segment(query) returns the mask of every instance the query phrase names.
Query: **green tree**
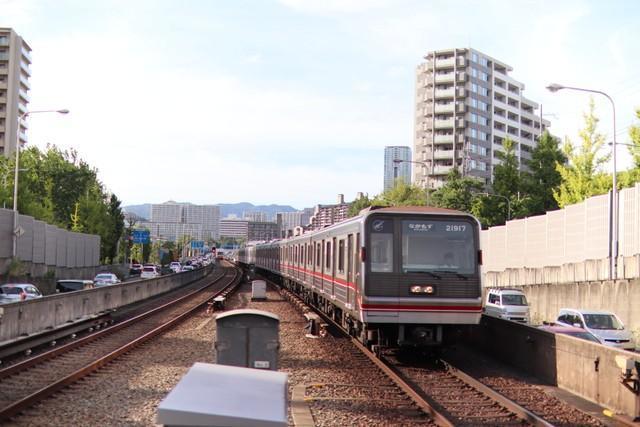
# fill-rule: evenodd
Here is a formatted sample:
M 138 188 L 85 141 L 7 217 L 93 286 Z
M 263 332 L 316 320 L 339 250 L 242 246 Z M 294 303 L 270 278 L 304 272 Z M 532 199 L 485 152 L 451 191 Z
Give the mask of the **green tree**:
M 448 174 L 444 185 L 433 193 L 431 197 L 434 206 L 467 212 L 471 212 L 475 197 L 475 193 L 483 191 L 484 185 L 476 179 L 469 177 L 463 177 L 460 173 L 457 168 L 453 168 Z
M 348 213 L 349 217 L 357 216 L 361 210 L 366 208 L 372 205 L 372 199 L 369 199 L 368 194 L 361 194 L 361 196 L 353 201 L 350 205 Z
M 375 197 L 373 201 L 373 205 L 388 206 L 421 206 L 426 204 L 426 194 L 425 190 L 415 185 L 408 184 L 401 180 L 398 180 L 393 188 L 386 191 Z
M 634 169 L 640 170 L 640 125 L 632 125 L 629 130 L 629 134 L 631 141 L 632 146 L 628 148 L 633 158 L 634 165 Z M 640 120 L 640 109 L 636 109 L 636 117 Z
M 523 177 L 523 191 L 531 198 L 527 208 L 530 214 L 542 214 L 550 210 L 558 209 L 558 203 L 554 197 L 553 190 L 557 188 L 562 182 L 562 177 L 557 169 L 556 165 L 566 165 L 567 158 L 560 147 L 560 140 L 552 136 L 546 129 L 541 136 L 536 146 L 531 153 L 531 160 L 527 161 L 531 173 L 527 174 Z
M 553 191 L 554 197 L 561 208 L 568 205 L 580 202 L 591 196 L 606 193 L 611 187 L 611 180 L 606 178 L 606 174 L 600 169 L 608 160 L 610 156 L 599 154 L 605 143 L 605 136 L 597 131 L 597 127 L 599 120 L 595 115 L 593 99 L 590 100 L 588 113 L 584 114 L 585 126 L 579 133 L 582 145 L 576 150 L 568 139 L 564 146 L 563 150 L 568 159 L 568 164 L 557 164 L 557 169 L 562 178 L 562 182 L 558 188 Z

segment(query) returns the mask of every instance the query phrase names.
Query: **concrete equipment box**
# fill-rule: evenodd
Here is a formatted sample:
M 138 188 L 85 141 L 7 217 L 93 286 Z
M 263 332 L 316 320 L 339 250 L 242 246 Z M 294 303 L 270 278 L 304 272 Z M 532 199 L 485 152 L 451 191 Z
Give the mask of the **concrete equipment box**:
M 219 364 L 252 368 L 274 370 L 278 370 L 279 336 L 279 317 L 266 311 L 250 309 L 240 309 L 226 312 L 216 316 L 216 341 L 214 345 L 216 353 L 216 360 Z
M 263 280 L 253 280 L 252 283 L 252 300 L 266 300 L 267 296 L 266 291 L 267 287 L 266 286 L 266 282 Z
M 158 407 L 156 421 L 164 426 L 231 426 L 274 427 L 287 426 L 287 410 L 288 404 L 287 377 L 286 373 L 268 371 L 196 362 Z

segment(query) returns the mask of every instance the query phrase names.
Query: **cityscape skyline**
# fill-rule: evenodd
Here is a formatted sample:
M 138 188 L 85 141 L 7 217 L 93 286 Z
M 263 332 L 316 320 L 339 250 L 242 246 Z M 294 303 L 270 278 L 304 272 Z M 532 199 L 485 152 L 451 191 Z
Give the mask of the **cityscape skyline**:
M 32 47 L 31 108 L 68 108 L 72 113 L 63 121 L 43 114 L 29 119 L 29 144 L 43 148 L 49 143 L 77 150 L 80 156 L 98 168 L 101 181 L 127 204 L 179 199 L 206 205 L 219 200 L 286 203 L 298 208 L 332 201 L 338 191 L 351 201 L 360 190 L 371 195 L 379 193 L 379 150 L 390 143 L 412 146 L 415 82 L 414 71 L 428 52 L 452 46 L 469 46 L 508 63 L 514 68 L 513 78 L 526 84 L 527 97 L 543 104 L 554 134 L 578 142 L 577 134 L 589 97 L 574 93 L 550 94 L 543 87 L 552 82 L 604 90 L 616 99 L 619 142 L 627 142 L 627 128 L 633 122 L 640 81 L 633 73 L 640 60 L 633 52 L 638 33 L 632 18 L 640 6 L 633 2 L 621 2 L 609 7 L 593 1 L 569 1 L 546 13 L 542 7 L 529 10 L 523 19 L 523 6 L 497 1 L 484 4 L 469 3 L 472 19 L 457 15 L 454 6 L 441 1 L 427 7 L 417 2 L 327 2 L 320 5 L 291 0 L 254 5 L 261 21 L 245 15 L 234 5 L 212 5 L 200 1 L 182 9 L 165 2 L 156 7 L 144 1 L 127 8 L 127 14 L 118 13 L 120 2 L 107 2 L 77 10 L 72 2 L 62 1 L 53 5 L 35 1 L 3 1 L 0 26 L 13 28 Z M 197 185 L 185 186 L 177 180 L 158 181 L 153 170 L 175 171 L 182 165 L 220 178 L 233 176 L 233 184 L 202 192 Z M 606 99 L 594 98 L 602 132 L 611 139 L 611 111 Z M 183 81 L 181 91 L 157 91 L 168 81 Z M 619 169 L 630 166 L 625 147 L 619 147 Z M 480 30 L 491 23 L 501 23 L 499 37 Z M 239 41 L 234 49 L 212 41 L 226 37 Z M 283 34 L 298 33 L 288 44 L 281 43 Z M 164 104 L 189 106 L 170 113 Z M 127 64 L 126 72 L 112 68 L 113 63 Z M 195 23 L 189 30 L 179 24 L 184 21 Z M 442 25 L 455 16 L 457 26 Z M 137 152 L 145 159 L 134 162 Z M 158 34 L 158 26 L 170 29 Z M 598 67 L 592 64 L 597 51 Z M 357 70 L 368 70 L 363 78 Z

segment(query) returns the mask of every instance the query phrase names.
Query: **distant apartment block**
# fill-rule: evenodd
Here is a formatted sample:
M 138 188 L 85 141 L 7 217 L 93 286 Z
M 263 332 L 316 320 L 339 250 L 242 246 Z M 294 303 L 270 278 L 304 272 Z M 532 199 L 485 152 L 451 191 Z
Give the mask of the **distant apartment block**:
M 276 214 L 276 221 L 278 228 L 278 237 L 285 237 L 291 235 L 293 235 L 292 230 L 299 226 L 308 225 L 303 223 L 303 218 L 310 218 L 309 214 L 305 216 L 305 211 L 297 211 L 293 212 L 281 212 Z
M 442 185 L 451 169 L 455 166 L 465 175 L 473 176 L 488 184 L 492 180 L 494 166 L 500 162 L 495 155 L 503 149 L 503 140 L 508 137 L 515 142 L 517 156 L 522 167 L 537 143 L 537 139 L 549 122 L 541 119 L 537 112 L 538 104 L 523 95 L 524 84 L 512 78 L 509 74 L 512 70 L 510 66 L 477 50 L 465 48 L 456 48 L 430 52 L 424 57 L 425 61 L 417 67 L 416 86 L 416 110 L 414 140 L 414 160 L 423 163 L 414 167 L 414 184 L 436 188 Z
M 244 212 L 243 215 L 243 219 L 250 221 L 263 222 L 267 222 L 269 218 L 268 219 L 267 213 L 259 211 L 253 211 L 251 212 Z
M 384 191 L 390 190 L 394 187 L 396 180 L 401 180 L 407 184 L 411 184 L 411 148 L 407 146 L 386 146 L 384 152 Z
M 234 238 L 239 239 L 248 239 L 248 227 L 249 221 L 240 219 L 230 218 L 220 219 L 220 237 Z
M 17 145 L 18 137 L 21 145 L 27 142 L 27 126 L 23 121 L 18 132 L 18 122 L 21 115 L 28 111 L 30 83 L 31 48 L 23 39 L 10 28 L 0 28 L 0 153 L 8 156 L 13 153 Z
M 267 222 L 249 221 L 247 225 L 247 241 L 270 241 L 278 238 L 278 225 L 274 222 Z
M 213 205 L 196 205 L 188 203 L 178 203 L 170 201 L 162 204 L 153 204 L 151 207 L 151 219 L 149 223 L 148 222 L 152 237 L 160 238 L 175 241 L 185 235 L 197 240 L 210 240 L 219 238 L 220 234 L 220 207 Z
M 331 205 L 317 205 L 314 210 L 314 214 L 310 220 L 310 229 L 315 230 L 323 228 L 344 220 L 348 218 L 348 214 L 350 203 L 344 203 L 344 197 L 341 193 L 338 197 L 338 203 Z

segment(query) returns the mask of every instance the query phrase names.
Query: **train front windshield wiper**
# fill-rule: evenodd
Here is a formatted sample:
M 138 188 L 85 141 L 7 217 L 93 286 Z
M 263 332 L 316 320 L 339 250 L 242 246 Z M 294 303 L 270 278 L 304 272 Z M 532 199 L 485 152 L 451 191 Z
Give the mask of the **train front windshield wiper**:
M 466 280 L 469 280 L 469 277 L 461 274 L 455 271 L 447 270 L 433 270 L 438 273 L 443 273 L 454 274 L 459 278 Z
M 414 273 L 427 274 L 434 278 L 441 279 L 441 276 L 438 275 L 431 271 L 423 270 L 406 270 L 405 273 Z

